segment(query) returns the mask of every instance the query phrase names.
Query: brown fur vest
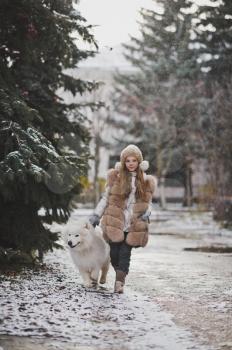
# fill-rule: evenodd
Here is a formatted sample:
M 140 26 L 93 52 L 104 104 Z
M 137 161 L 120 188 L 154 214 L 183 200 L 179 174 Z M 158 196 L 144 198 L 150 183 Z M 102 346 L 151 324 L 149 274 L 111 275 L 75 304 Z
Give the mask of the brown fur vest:
M 102 217 L 101 225 L 105 239 L 109 241 L 116 242 L 120 242 L 124 240 L 124 235 L 123 231 L 124 223 L 124 210 L 126 205 L 126 201 L 122 197 L 120 194 L 119 181 L 119 172 L 115 169 L 108 170 L 107 183 L 110 187 L 108 202 L 105 210 Z M 129 228 L 129 232 L 126 239 L 127 244 L 134 247 L 136 246 L 140 246 L 144 247 L 148 241 L 148 223 L 143 221 L 138 217 L 146 211 L 148 207 L 149 202 L 155 190 L 156 185 L 156 181 L 153 176 L 144 174 L 145 178 L 146 190 L 146 196 L 145 200 L 143 200 L 136 198 L 136 202 L 133 207 L 133 213 L 130 227 Z

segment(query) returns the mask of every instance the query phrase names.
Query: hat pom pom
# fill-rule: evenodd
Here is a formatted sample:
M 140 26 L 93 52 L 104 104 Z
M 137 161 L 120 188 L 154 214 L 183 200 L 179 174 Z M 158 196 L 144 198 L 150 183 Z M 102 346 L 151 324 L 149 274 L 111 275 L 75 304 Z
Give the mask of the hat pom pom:
M 139 164 L 141 170 L 146 171 L 149 167 L 149 162 L 145 160 L 141 162 L 140 165 Z
M 116 170 L 119 171 L 120 171 L 121 167 L 121 162 L 116 162 L 115 167 Z

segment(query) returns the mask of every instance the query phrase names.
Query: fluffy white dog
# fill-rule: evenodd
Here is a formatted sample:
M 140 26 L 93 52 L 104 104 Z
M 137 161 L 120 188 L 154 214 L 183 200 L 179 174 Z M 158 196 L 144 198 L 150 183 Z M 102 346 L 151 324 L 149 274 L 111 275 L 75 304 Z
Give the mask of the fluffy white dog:
M 103 239 L 101 228 L 98 226 L 94 228 L 89 222 L 88 219 L 80 219 L 82 220 L 73 221 L 67 224 L 65 228 L 64 227 L 65 240 L 68 245 L 70 253 L 74 263 L 77 267 L 83 280 L 85 287 L 96 287 L 98 284 L 100 272 L 101 272 L 100 283 L 103 284 L 106 282 L 106 278 L 109 267 L 110 261 L 110 255 L 109 253 L 110 249 L 108 243 Z

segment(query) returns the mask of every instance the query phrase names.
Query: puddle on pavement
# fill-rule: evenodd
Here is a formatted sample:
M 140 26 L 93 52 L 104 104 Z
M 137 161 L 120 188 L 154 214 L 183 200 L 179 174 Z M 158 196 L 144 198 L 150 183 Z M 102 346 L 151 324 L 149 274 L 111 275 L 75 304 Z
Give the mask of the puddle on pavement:
M 232 253 L 232 247 L 213 246 L 212 246 L 201 246 L 197 247 L 189 247 L 182 249 L 185 251 L 194 251 L 199 252 L 212 253 L 216 253 L 225 254 Z

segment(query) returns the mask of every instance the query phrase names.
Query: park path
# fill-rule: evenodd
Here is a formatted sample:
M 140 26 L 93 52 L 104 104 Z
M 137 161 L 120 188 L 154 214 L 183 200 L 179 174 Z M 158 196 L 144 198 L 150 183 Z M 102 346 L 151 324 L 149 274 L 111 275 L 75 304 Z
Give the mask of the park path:
M 186 212 L 161 213 L 157 211 L 153 213 L 151 228 L 153 233 L 146 249 L 133 249 L 131 267 L 124 296 L 112 294 L 112 290 L 114 274 L 111 268 L 106 290 L 95 291 L 84 289 L 67 251 L 56 251 L 47 255 L 45 268 L 33 272 L 25 271 L 19 275 L 1 276 L 0 297 L 0 349 L 9 350 L 51 350 L 55 349 L 74 350 L 106 349 L 129 350 L 145 349 L 182 350 L 192 349 L 203 350 L 232 349 L 231 325 L 232 321 L 232 285 L 231 262 L 232 254 L 220 254 L 184 251 L 184 248 L 211 245 L 232 246 L 230 231 L 220 231 L 212 220 L 210 213 L 194 215 Z M 78 211 L 72 216 L 75 221 L 81 215 L 86 215 L 86 211 Z

